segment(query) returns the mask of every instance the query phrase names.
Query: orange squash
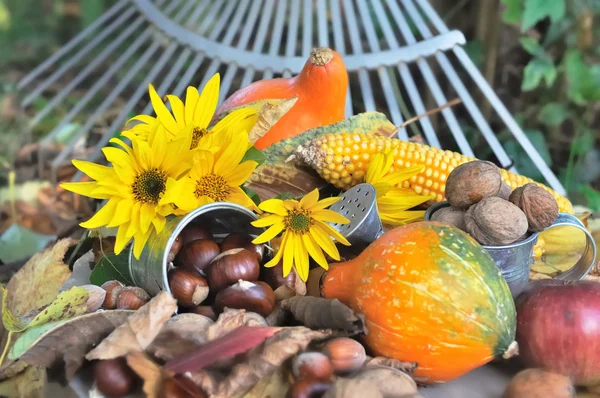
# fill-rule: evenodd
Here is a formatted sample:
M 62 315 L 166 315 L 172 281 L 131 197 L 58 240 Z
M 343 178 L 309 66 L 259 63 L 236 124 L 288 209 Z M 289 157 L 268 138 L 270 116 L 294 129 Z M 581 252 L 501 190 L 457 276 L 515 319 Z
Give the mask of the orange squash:
M 515 305 L 508 286 L 490 255 L 471 237 L 455 227 L 437 222 L 419 222 L 395 228 L 379 238 L 353 260 L 332 265 L 322 280 L 322 293 L 324 297 L 338 299 L 365 317 L 365 342 L 374 354 L 418 363 L 415 377 L 426 384 L 450 381 L 489 361 L 515 347 L 516 317 Z
M 345 105 L 348 86 L 348 74 L 340 54 L 328 48 L 315 48 L 301 71 L 296 77 L 268 79 L 257 81 L 233 93 L 217 110 L 216 116 L 226 111 L 258 100 L 273 99 L 288 99 L 297 95 L 298 99 L 292 108 L 260 139 L 254 145 L 261 150 L 284 139 L 296 136 L 310 129 L 338 122 L 345 118 Z

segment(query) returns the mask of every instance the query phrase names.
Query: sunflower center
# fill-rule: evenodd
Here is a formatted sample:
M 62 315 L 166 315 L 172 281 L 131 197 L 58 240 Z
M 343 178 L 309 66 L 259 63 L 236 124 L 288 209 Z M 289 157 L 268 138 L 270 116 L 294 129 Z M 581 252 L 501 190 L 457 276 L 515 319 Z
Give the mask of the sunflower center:
M 197 181 L 195 192 L 196 197 L 206 196 L 217 202 L 225 201 L 229 194 L 231 190 L 226 181 L 223 177 L 215 174 L 208 174 Z
M 204 128 L 194 127 L 193 131 L 192 132 L 192 138 L 191 142 L 190 149 L 192 149 L 196 148 L 201 138 L 205 136 L 208 132 L 208 130 Z
M 312 223 L 312 219 L 308 210 L 304 209 L 295 209 L 289 211 L 287 216 L 284 219 L 285 228 L 297 233 L 301 234 L 309 232 L 309 229 Z
M 142 203 L 146 203 L 157 204 L 160 198 L 165 191 L 166 187 L 167 176 L 165 172 L 155 167 L 154 169 L 146 170 L 136 176 L 132 188 L 133 194 L 136 201 Z

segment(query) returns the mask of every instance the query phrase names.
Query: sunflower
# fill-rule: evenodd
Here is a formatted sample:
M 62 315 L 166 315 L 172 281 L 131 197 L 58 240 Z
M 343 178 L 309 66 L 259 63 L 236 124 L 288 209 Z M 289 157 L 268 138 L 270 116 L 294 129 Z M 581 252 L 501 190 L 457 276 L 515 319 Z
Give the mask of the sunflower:
M 258 165 L 256 161 L 242 161 L 248 147 L 248 135 L 244 130 L 221 134 L 218 145 L 220 149 L 216 153 L 206 150 L 194 151 L 193 165 L 187 175 L 180 179 L 168 178 L 166 185 L 166 193 L 160 201 L 161 205 L 173 204 L 183 211 L 189 211 L 208 203 L 225 201 L 235 203 L 254 210 L 258 210 L 252 200 L 240 187 L 247 180 Z
M 327 198 L 319 201 L 319 193 L 316 189 L 303 197 L 300 201 L 292 200 L 269 199 L 258 205 L 260 209 L 271 214 L 251 223 L 256 227 L 270 227 L 252 242 L 256 244 L 265 243 L 283 232 L 280 248 L 273 258 L 264 267 L 272 267 L 279 263 L 283 256 L 283 276 L 287 277 L 293 266 L 303 281 L 307 281 L 309 269 L 309 256 L 313 258 L 320 266 L 327 270 L 328 264 L 323 251 L 336 261 L 340 259 L 339 251 L 335 245 L 335 240 L 345 245 L 351 245 L 341 234 L 328 224 L 328 222 L 343 224 L 349 223 L 348 219 L 338 213 L 326 208 L 338 201 L 339 197 Z
M 434 198 L 434 196 L 425 196 L 416 194 L 413 190 L 398 187 L 398 185 L 423 171 L 425 165 L 417 165 L 390 172 L 390 169 L 393 163 L 393 155 L 389 149 L 385 152 L 376 154 L 372 159 L 367 170 L 365 178 L 365 182 L 373 185 L 376 191 L 376 200 L 378 211 L 383 223 L 392 226 L 397 226 L 421 219 L 423 218 L 425 211 L 413 211 L 407 210 Z
M 220 76 L 217 72 L 207 83 L 200 94 L 195 87 L 188 87 L 186 92 L 185 103 L 175 95 L 166 95 L 172 109 L 172 114 L 168 109 L 163 101 L 151 84 L 149 86 L 149 96 L 157 118 L 145 115 L 134 116 L 130 121 L 134 120 L 142 122 L 128 130 L 143 139 L 150 140 L 160 123 L 172 137 L 187 137 L 190 141 L 190 149 L 210 149 L 215 148 L 215 143 L 220 142 L 218 138 L 219 134 L 233 127 L 240 130 L 250 131 L 256 122 L 258 117 L 256 110 L 246 107 L 232 111 L 209 128 L 212 119 L 216 110 L 219 96 Z
M 165 217 L 177 211 L 172 205 L 159 203 L 166 191 L 168 178 L 179 178 L 191 168 L 191 157 L 187 141 L 181 139 L 168 141 L 167 134 L 162 127 L 159 127 L 152 145 L 139 139 L 133 139 L 131 147 L 118 138 L 114 138 L 109 141 L 121 147 L 106 147 L 101 149 L 111 166 L 105 166 L 86 161 L 73 160 L 74 166 L 95 181 L 88 182 L 62 183 L 61 188 L 92 198 L 107 200 L 106 204 L 89 220 L 80 224 L 83 228 L 118 227 L 114 251 L 118 255 L 133 237 L 134 241 L 134 255 L 138 258 L 150 234 L 154 230 L 159 233 L 164 227 L 166 221 Z

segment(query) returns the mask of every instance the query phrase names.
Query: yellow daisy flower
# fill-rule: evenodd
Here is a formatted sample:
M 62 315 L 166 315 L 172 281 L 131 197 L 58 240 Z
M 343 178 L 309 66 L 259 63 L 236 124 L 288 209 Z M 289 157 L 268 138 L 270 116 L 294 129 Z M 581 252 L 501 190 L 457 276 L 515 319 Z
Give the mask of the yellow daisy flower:
M 378 211 L 383 223 L 392 226 L 397 226 L 422 219 L 424 215 L 425 211 L 409 211 L 408 209 L 412 208 L 434 198 L 434 196 L 425 196 L 416 194 L 413 190 L 398 187 L 401 183 L 409 179 L 423 171 L 425 165 L 417 165 L 390 172 L 393 162 L 393 155 L 389 149 L 384 153 L 376 154 L 370 162 L 365 178 L 365 182 L 374 186 L 376 191 L 376 200 Z
M 328 266 L 323 250 L 332 258 L 339 261 L 340 257 L 339 252 L 334 242 L 335 240 L 347 246 L 351 244 L 339 233 L 326 222 L 345 224 L 349 223 L 348 219 L 338 213 L 326 208 L 338 201 L 339 197 L 327 198 L 319 201 L 319 193 L 316 189 L 303 197 L 300 201 L 292 200 L 269 199 L 259 205 L 260 209 L 271 214 L 251 223 L 256 227 L 270 227 L 252 242 L 256 244 L 265 243 L 283 232 L 280 248 L 271 261 L 265 264 L 265 267 L 272 267 L 278 264 L 283 256 L 283 276 L 287 277 L 293 266 L 303 281 L 307 281 L 309 270 L 309 255 L 322 267 L 327 270 Z
M 159 233 L 164 227 L 166 221 L 165 217 L 176 212 L 171 204 L 159 204 L 160 200 L 166 192 L 168 178 L 179 178 L 191 168 L 191 158 L 188 143 L 184 140 L 168 141 L 166 132 L 159 127 L 152 145 L 145 141 L 134 139 L 131 147 L 118 138 L 112 138 L 111 142 L 121 147 L 106 147 L 102 150 L 111 167 L 80 160 L 73 160 L 73 165 L 94 180 L 90 182 L 77 182 L 60 184 L 65 189 L 92 198 L 109 200 L 90 220 L 80 224 L 83 228 L 118 227 L 114 252 L 118 255 L 131 239 L 134 238 L 134 255 L 138 258 L 150 234 L 154 230 Z
M 219 150 L 215 153 L 205 150 L 194 151 L 194 160 L 192 168 L 187 175 L 180 179 L 168 178 L 166 185 L 166 193 L 162 198 L 159 204 L 164 205 L 171 203 L 184 211 L 189 211 L 206 204 L 213 202 L 233 202 L 254 210 L 258 210 L 250 197 L 240 188 L 247 180 L 258 165 L 256 161 L 249 161 L 241 162 L 248 147 L 248 134 L 244 131 L 240 131 L 229 134 L 224 134 L 220 136 Z
M 172 114 L 168 109 L 163 101 L 151 84 L 149 86 L 149 93 L 151 102 L 157 118 L 145 115 L 139 115 L 129 120 L 136 120 L 142 122 L 128 131 L 144 139 L 150 140 L 158 124 L 162 124 L 172 137 L 186 137 L 190 139 L 190 149 L 209 149 L 215 146 L 215 141 L 219 143 L 218 134 L 232 127 L 239 130 L 250 131 L 256 122 L 258 117 L 256 110 L 247 107 L 236 110 L 228 114 L 209 129 L 209 125 L 214 116 L 218 103 L 220 84 L 220 76 L 217 72 L 207 83 L 200 94 L 195 87 L 188 87 L 186 92 L 185 103 L 175 95 L 166 95 L 172 109 Z

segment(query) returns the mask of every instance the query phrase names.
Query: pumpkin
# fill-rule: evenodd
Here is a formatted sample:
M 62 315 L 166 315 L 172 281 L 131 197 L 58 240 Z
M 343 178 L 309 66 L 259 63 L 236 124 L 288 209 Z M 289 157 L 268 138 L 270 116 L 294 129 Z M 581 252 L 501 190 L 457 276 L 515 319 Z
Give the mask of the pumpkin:
M 259 100 L 274 99 L 286 99 L 299 96 L 293 107 L 271 127 L 269 131 L 255 143 L 256 148 L 261 150 L 279 141 L 296 136 L 310 129 L 338 122 L 345 118 L 345 107 L 348 84 L 348 74 L 340 55 L 327 47 L 313 49 L 301 72 L 296 77 L 267 79 L 254 82 L 232 94 L 216 111 L 217 116 L 227 111 Z
M 456 227 L 436 222 L 418 222 L 392 229 L 373 242 L 356 258 L 347 262 L 332 264 L 322 280 L 322 295 L 327 298 L 336 298 L 364 316 L 366 330 L 363 339 L 373 354 L 418 363 L 415 375 L 417 380 L 426 384 L 445 382 L 458 377 L 504 353 L 515 350 L 516 315 L 515 306 L 508 286 L 491 256 L 471 237 Z

